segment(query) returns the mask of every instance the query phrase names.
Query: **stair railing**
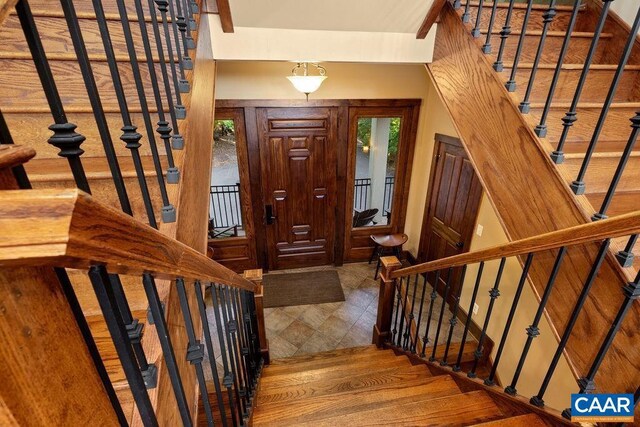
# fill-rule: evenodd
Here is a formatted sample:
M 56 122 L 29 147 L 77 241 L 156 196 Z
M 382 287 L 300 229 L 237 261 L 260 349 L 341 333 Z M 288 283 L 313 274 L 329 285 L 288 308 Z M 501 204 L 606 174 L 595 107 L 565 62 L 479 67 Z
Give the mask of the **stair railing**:
M 0 218 L 0 268 L 15 268 L 28 266 L 53 267 L 62 272 L 67 268 L 87 270 L 143 425 L 150 426 L 158 425 L 158 412 L 164 408 L 154 408 L 148 392 L 158 381 L 157 375 L 163 365 L 169 377 L 183 426 L 195 425 L 185 395 L 192 392 L 183 381 L 177 359 L 185 358 L 194 367 L 207 425 L 246 425 L 249 419 L 261 369 L 268 356 L 262 309 L 261 270 L 248 271 L 245 278 L 223 267 L 197 251 L 122 213 L 98 202 L 80 189 L 67 190 L 8 190 L 0 192 L 3 209 Z M 140 277 L 149 306 L 148 325 L 154 325 L 163 355 L 146 366 L 155 366 L 155 379 L 141 365 L 145 355 L 139 345 L 142 323 L 131 320 L 118 295 L 123 291 L 115 279 L 123 275 Z M 184 348 L 171 340 L 156 279 L 168 280 L 177 288 L 187 339 Z M 95 390 L 96 394 L 108 393 L 115 414 L 123 426 L 130 421 L 125 414 L 99 354 L 94 354 L 94 363 L 102 375 L 104 390 Z M 26 215 L 34 226 L 16 233 L 15 224 Z M 89 333 L 86 337 L 88 347 L 96 348 Z M 204 344 L 196 333 L 202 325 Z M 49 404 L 56 405 L 56 397 L 52 395 Z M 29 354 L 23 353 L 24 361 L 28 364 Z M 62 378 L 68 373 L 56 372 Z
M 487 356 L 485 346 L 495 304 L 508 304 L 509 310 L 497 349 L 493 354 L 493 364 L 490 372 L 483 381 L 486 386 L 494 386 L 504 351 L 521 341 L 510 336 L 513 320 L 523 320 L 523 311 L 519 304 L 532 262 L 537 257 L 554 257 L 555 261 L 534 316 L 526 332 L 527 337 L 514 373 L 504 391 L 515 396 L 519 379 L 523 373 L 530 349 L 541 332 L 540 323 L 558 275 L 562 273 L 562 264 L 567 251 L 582 250 L 585 243 L 599 242 L 600 248 L 583 283 L 582 290 L 575 301 L 568 301 L 573 307 L 551 362 L 544 372 L 527 372 L 528 376 L 539 374 L 540 386 L 539 392 L 529 400 L 531 404 L 540 407 L 545 406 L 544 397 L 578 318 L 585 315 L 583 308 L 613 238 L 639 234 L 640 230 L 640 210 L 629 214 L 553 232 L 489 248 L 461 254 L 403 268 L 395 257 L 383 257 L 377 318 L 372 341 L 379 346 L 387 345 L 450 368 L 456 373 L 465 370 L 468 378 L 476 378 L 479 361 Z M 594 344 L 598 349 L 593 358 L 588 372 L 583 372 L 578 382 L 580 393 L 591 393 L 597 389 L 595 381 L 599 367 L 634 301 L 640 298 L 640 272 L 622 290 L 624 299 L 604 341 Z M 492 285 L 488 291 L 489 301 L 473 353 L 474 363 L 465 367 L 461 360 L 469 343 L 467 339 L 481 282 L 485 276 Z M 507 262 L 513 267 L 521 266 L 521 273 L 517 283 L 510 283 L 514 293 L 510 301 L 499 301 L 500 289 L 506 286 L 503 274 Z M 464 306 L 466 318 L 458 344 L 452 341 L 452 336 L 460 333 L 460 326 L 456 330 L 462 299 L 468 301 Z M 492 277 L 487 275 L 489 265 L 496 271 Z M 501 327 L 496 324 L 492 328 L 497 332 Z M 450 308 L 450 314 L 445 314 L 447 304 Z M 430 294 L 428 305 L 426 297 Z
M 542 18 L 541 31 L 531 30 L 531 11 L 535 6 L 532 0 L 510 0 L 506 6 L 504 23 L 500 32 L 501 42 L 492 67 L 498 72 L 504 71 L 507 45 L 512 36 L 512 20 L 515 7 L 526 4 L 525 10 L 515 52 L 511 58 L 510 75 L 504 87 L 510 92 L 516 92 L 519 83 L 525 87 L 518 107 L 523 114 L 529 114 L 532 107 L 540 110 L 540 119 L 533 130 L 541 138 L 549 138 L 548 144 L 555 143 L 555 149 L 551 150 L 550 157 L 555 164 L 564 163 L 567 145 L 571 143 L 569 135 L 578 120 L 586 83 L 599 50 L 612 0 L 596 0 L 601 4 L 590 45 L 585 57 L 580 59 L 583 64 L 569 107 L 561 121 L 562 130 L 556 135 L 557 126 L 549 135 L 549 117 L 557 91 L 561 75 L 570 69 L 567 60 L 579 15 L 585 8 L 585 2 L 581 0 L 566 1 L 548 0 Z M 640 5 L 627 40 L 619 55 L 619 61 L 611 80 L 607 94 L 597 101 L 603 103 L 598 108 L 598 118 L 587 146 L 583 151 L 572 148 L 571 152 L 580 156 L 582 160 L 577 176 L 570 184 L 571 190 L 577 195 L 585 194 L 589 182 L 585 180 L 589 170 L 589 166 L 598 147 L 606 120 L 615 101 L 631 55 L 640 27 Z M 554 62 L 554 72 L 550 82 L 541 82 L 535 79 L 545 52 L 550 53 L 545 44 L 551 27 L 560 7 L 558 3 L 562 3 L 565 13 L 570 6 L 570 16 L 562 45 Z M 484 32 L 487 38 L 481 48 L 485 54 L 492 55 L 490 40 L 497 16 L 498 2 L 492 4 L 487 28 L 479 28 L 483 20 L 484 2 L 451 1 L 452 8 L 460 9 L 462 23 L 475 23 L 467 27 L 472 37 L 478 38 Z M 593 221 L 608 218 L 607 214 L 634 149 L 640 125 L 640 111 L 630 118 L 632 130 L 599 208 L 594 206 Z M 518 71 L 524 44 L 530 39 L 538 42 L 528 76 L 523 76 Z M 623 268 L 630 267 L 634 259 L 633 249 L 637 242 L 637 235 L 632 235 L 623 249 L 618 251 L 616 257 Z M 532 99 L 532 91 L 548 88 L 548 95 L 542 100 Z M 589 108 L 593 108 L 593 102 L 589 102 Z

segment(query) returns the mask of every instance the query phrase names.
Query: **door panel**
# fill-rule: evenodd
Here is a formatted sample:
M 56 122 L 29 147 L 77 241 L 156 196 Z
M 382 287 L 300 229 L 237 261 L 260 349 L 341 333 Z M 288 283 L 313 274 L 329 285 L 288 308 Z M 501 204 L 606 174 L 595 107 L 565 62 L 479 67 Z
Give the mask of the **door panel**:
M 267 248 L 269 268 L 274 269 L 329 264 L 333 262 L 335 223 L 336 136 L 337 132 L 336 108 L 259 108 L 257 112 L 261 156 L 264 205 L 272 207 L 272 220 L 267 222 Z
M 469 250 L 482 192 L 482 188 L 478 178 L 458 139 L 437 134 L 434 164 L 432 171 L 429 193 L 425 210 L 425 214 L 418 258 L 422 262 L 452 256 Z M 461 269 L 456 269 L 451 280 L 450 299 L 459 292 Z M 439 287 L 440 293 L 444 288 L 444 283 L 448 276 L 447 272 L 441 272 Z

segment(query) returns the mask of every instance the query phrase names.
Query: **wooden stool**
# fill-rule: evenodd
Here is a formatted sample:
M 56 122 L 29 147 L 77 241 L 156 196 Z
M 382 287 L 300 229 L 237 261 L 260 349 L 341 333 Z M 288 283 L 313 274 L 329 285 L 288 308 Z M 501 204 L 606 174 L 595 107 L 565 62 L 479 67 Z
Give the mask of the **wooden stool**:
M 407 242 L 408 238 L 407 234 L 392 234 L 390 235 L 370 235 L 371 240 L 373 241 L 375 245 L 370 258 L 369 264 L 373 261 L 374 257 L 378 257 L 375 275 L 373 279 L 377 279 L 380 266 L 380 258 L 386 250 L 391 250 L 399 260 L 401 255 L 402 245 Z

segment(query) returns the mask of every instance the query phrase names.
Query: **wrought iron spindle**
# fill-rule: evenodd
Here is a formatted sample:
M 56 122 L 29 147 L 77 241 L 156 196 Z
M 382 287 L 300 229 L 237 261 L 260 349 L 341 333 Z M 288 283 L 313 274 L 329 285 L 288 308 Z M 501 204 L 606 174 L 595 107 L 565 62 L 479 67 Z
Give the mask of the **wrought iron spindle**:
M 124 0 L 117 0 L 118 9 L 120 14 L 125 41 L 129 55 L 130 63 L 140 104 L 148 140 L 151 148 L 153 160 L 163 205 L 161 212 L 163 223 L 175 222 L 176 218 L 175 208 L 169 203 L 162 168 L 156 143 L 155 136 L 148 105 L 143 80 L 140 70 L 132 33 L 126 7 Z M 153 81 L 156 79 L 155 73 L 149 75 Z
M 92 109 L 101 138 L 105 153 L 121 206 L 122 210 L 129 215 L 133 214 L 116 154 L 99 93 L 79 24 L 74 5 L 72 0 L 60 0 L 71 38 Z
M 453 2 L 453 6 L 455 10 L 458 10 L 461 6 L 461 0 L 454 0 Z
M 529 20 L 533 4 L 533 0 L 528 0 L 527 7 L 524 18 L 523 19 L 521 31 L 513 61 L 510 77 L 505 86 L 509 92 L 514 92 L 516 89 L 516 76 L 521 55 L 523 47 Z
M 612 180 L 598 212 L 592 216 L 592 220 L 606 219 L 608 217 L 606 213 L 614 196 L 615 192 L 632 152 L 638 137 L 640 129 L 640 111 L 637 111 L 635 116 L 630 119 L 632 123 L 632 131 L 618 164 Z
M 195 19 L 193 15 L 194 11 L 193 13 L 192 7 L 188 7 L 184 10 L 186 10 L 185 14 L 185 18 L 187 19 L 189 25 L 189 29 L 192 31 L 196 31 L 197 29 L 197 24 Z M 196 5 L 195 0 L 191 0 L 191 4 L 193 7 L 194 3 L 197 9 L 197 3 Z M 190 0 L 186 0 L 187 3 Z M 176 1 L 180 1 L 182 0 L 178 0 Z
M 484 3 L 484 0 L 479 0 L 479 1 L 474 28 L 472 29 L 471 34 L 474 38 L 478 38 L 481 34 L 480 30 L 480 26 L 482 15 Z
M 160 343 L 172 386 L 183 425 L 191 427 L 192 423 L 189 407 L 186 398 L 183 384 L 180 375 L 173 347 L 164 315 L 164 311 L 160 299 L 154 277 L 147 273 L 143 275 L 143 286 L 148 301 L 149 307 Z
M 169 87 L 169 81 L 165 79 L 165 87 L 167 90 L 168 102 L 173 104 L 173 109 L 176 119 L 184 119 L 186 116 L 186 109 L 182 104 L 180 92 L 180 84 L 176 70 L 174 58 L 173 49 L 167 16 L 169 1 L 167 0 L 154 0 L 157 7 L 161 14 L 162 24 L 165 36 L 166 45 L 170 68 L 175 90 L 172 92 Z M 177 132 L 177 123 L 173 123 L 174 132 Z M 173 98 L 172 93 L 175 94 L 175 104 L 172 102 Z M 178 49 L 178 58 L 181 62 L 181 56 Z M 161 50 L 162 43 L 158 43 L 159 50 Z M 163 79 L 169 77 L 163 73 Z M 176 37 L 176 43 L 178 43 L 178 38 Z
M 540 388 L 538 394 L 530 399 L 530 403 L 539 407 L 543 407 L 545 403 L 543 399 L 544 395 L 554 373 L 558 363 L 563 353 L 572 331 L 585 303 L 589 293 L 606 255 L 610 244 L 610 239 L 606 239 L 601 244 L 598 253 L 580 294 L 576 302 L 556 351 L 551 362 Z
M 185 71 L 185 65 L 184 60 L 180 46 L 180 40 L 175 9 L 174 6 L 174 0 L 169 0 L 168 4 L 170 17 L 171 17 L 172 25 L 170 26 L 173 31 L 173 39 L 175 43 L 175 49 L 178 59 L 178 66 L 180 74 L 179 82 L 179 86 L 176 86 L 176 92 L 183 92 L 183 90 L 179 90 L 180 87 L 186 87 L 188 92 L 188 82 L 186 78 Z M 176 0 L 176 4 L 179 5 L 180 0 Z
M 111 286 L 108 273 L 104 266 L 94 266 L 89 269 L 89 277 L 91 282 L 117 353 L 139 412 L 142 421 L 145 426 L 157 426 L 158 424 L 147 390 L 142 374 L 139 369 L 129 338 L 124 321 L 121 316 L 117 302 Z
M 597 122 L 591 139 L 587 149 L 579 172 L 576 178 L 569 186 L 577 196 L 585 193 L 585 184 L 584 179 L 591 159 L 596 147 L 610 107 L 615 95 L 633 47 L 635 46 L 636 36 L 640 27 L 640 7 L 635 18 L 635 20 L 623 51 L 623 53 L 615 73 L 604 104 Z
M 209 362 L 216 395 L 219 413 L 223 425 L 226 426 L 227 424 L 225 407 L 222 398 L 222 393 L 215 355 L 212 340 L 212 336 L 209 325 L 209 321 L 206 312 L 206 305 L 204 299 L 203 290 L 200 281 L 194 281 L 194 290 L 198 307 L 199 314 L 203 329 L 203 334 Z
M 235 381 L 235 373 L 229 368 L 231 364 L 230 360 L 231 358 L 230 354 L 231 350 L 227 351 L 225 341 L 225 334 L 221 317 L 222 307 L 222 300 L 216 285 L 212 283 L 210 285 L 210 292 L 213 303 L 213 309 L 216 322 L 216 329 L 220 347 L 224 373 L 223 384 L 226 389 L 232 417 L 232 422 L 234 427 L 238 427 L 238 424 L 242 424 L 242 420 L 239 396 L 237 387 L 234 387 Z M 236 399 L 234 403 L 234 398 Z
M 551 157 L 556 164 L 561 164 L 564 160 L 564 155 L 563 148 L 567 138 L 570 129 L 577 120 L 577 107 L 596 51 L 600 37 L 604 28 L 605 23 L 612 0 L 603 0 L 602 9 L 586 59 L 580 76 L 576 88 L 569 111 L 565 115 L 562 119 L 563 124 L 563 128 L 556 150 L 552 152 Z
M 494 285 L 489 292 L 490 300 L 480 336 L 478 339 L 478 345 L 474 353 L 474 362 L 471 370 L 466 374 L 470 378 L 476 378 L 476 372 L 480 359 L 483 355 L 483 348 L 484 340 L 486 337 L 486 333 L 493 309 L 494 304 L 496 299 L 500 296 L 499 287 L 506 262 L 506 258 L 503 257 L 500 262 Z
M 530 98 L 535 82 L 536 75 L 546 40 L 548 30 L 556 14 L 556 0 L 550 0 L 548 8 L 543 15 L 543 25 L 540 39 L 530 75 L 524 97 L 519 106 L 519 110 L 525 114 L 530 112 Z
M 546 122 L 562 68 L 571 39 L 572 34 L 576 23 L 582 0 L 575 0 L 571 16 L 559 55 L 555 70 L 552 79 L 539 124 L 534 129 L 535 133 L 540 137 L 545 137 L 547 133 L 547 127 Z
M 425 351 L 427 345 L 429 341 L 429 334 L 434 304 L 437 297 L 437 287 L 439 282 L 440 274 L 440 269 L 436 273 L 435 281 L 430 296 L 430 302 L 427 319 L 427 323 L 425 333 L 423 339 L 423 345 L 422 350 L 419 357 L 423 358 L 426 356 Z
M 234 288 L 229 289 L 232 312 L 237 325 L 236 339 L 239 361 L 240 367 L 241 365 L 244 382 L 244 390 L 246 400 L 250 399 L 250 385 L 252 381 L 250 374 L 249 364 L 247 359 L 248 353 L 244 326 L 243 313 L 240 308 L 238 297 L 238 289 Z
M 485 42 L 482 48 L 483 53 L 490 54 L 492 50 L 491 41 L 494 23 L 497 12 L 497 8 L 498 2 L 493 0 L 493 5 L 491 11 Z
M 440 333 L 444 316 L 444 313 L 450 288 L 453 273 L 453 269 L 450 267 L 448 270 L 448 274 L 446 282 L 439 316 L 438 325 L 435 336 L 433 344 L 432 354 L 429 360 L 432 362 L 436 360 L 436 356 L 435 358 Z
M 450 326 L 446 345 L 444 354 L 442 359 L 440 363 L 441 366 L 446 366 L 450 348 L 454 330 L 457 323 L 457 318 L 458 314 L 461 295 L 465 277 L 466 274 L 467 264 L 462 267 L 461 277 L 459 281 L 459 289 L 455 298 L 454 308 L 453 308 L 451 317 L 449 321 Z
M 193 41 L 190 35 L 190 30 L 186 21 L 187 15 L 182 13 L 183 7 L 185 7 L 185 3 L 181 0 L 176 0 L 177 14 L 177 18 L 176 25 L 181 35 L 183 46 L 182 61 L 182 65 L 184 70 L 189 70 L 193 69 L 193 63 L 189 55 L 189 50 L 188 41 L 187 36 Z M 176 49 L 179 50 L 180 49 L 178 39 L 176 39 Z M 189 86 L 187 81 L 186 88 L 188 91 Z
M 188 346 L 186 352 L 186 359 L 190 364 L 194 366 L 200 390 L 200 393 L 203 404 L 208 425 L 213 427 L 214 421 L 208 394 L 202 363 L 204 356 L 204 346 L 196 337 L 187 295 L 183 278 L 178 278 L 175 282 L 186 330 L 188 341 Z
M 412 295 L 411 306 L 409 313 L 407 322 L 407 326 L 404 337 L 403 348 L 405 350 L 409 350 L 410 348 L 409 344 L 411 340 L 410 338 L 411 332 L 411 326 L 415 317 L 414 312 L 416 298 L 416 294 L 418 279 L 419 275 L 416 275 L 414 281 L 413 291 Z M 407 280 L 407 294 L 409 290 L 409 280 Z
M 477 275 L 470 302 L 469 309 L 467 313 L 467 317 L 463 334 L 461 341 L 460 348 L 456 362 L 452 369 L 456 372 L 461 370 L 460 364 L 461 364 L 467 337 L 469 329 L 471 322 L 473 311 L 479 288 L 484 267 L 484 261 L 480 261 L 479 268 Z
M 401 310 L 399 330 L 397 344 L 398 348 L 402 346 L 403 339 L 404 337 L 403 333 L 407 315 L 406 314 L 408 296 L 409 278 L 407 277 L 405 281 L 402 277 L 400 283 L 400 295 L 402 295 L 402 284 L 406 282 L 406 291 L 405 291 L 402 305 Z
M 635 247 L 638 238 L 638 234 L 633 234 L 629 239 L 623 251 L 619 251 L 616 255 L 616 258 L 622 267 L 629 267 L 633 265 L 633 261 L 635 256 L 633 252 L 633 248 Z
M 189 4 L 192 16 L 194 14 L 198 14 L 200 13 L 198 4 L 197 4 L 196 0 L 186 0 L 189 1 Z
M 244 341 L 243 356 L 245 357 L 249 379 L 249 387 L 248 391 L 250 399 L 254 397 L 255 389 L 257 385 L 257 369 L 255 353 L 256 349 L 254 345 L 256 337 L 255 330 L 252 323 L 252 312 L 249 301 L 251 297 L 247 291 L 236 289 L 237 297 L 239 306 L 242 313 L 242 321 L 244 325 L 243 331 L 245 342 Z
M 471 0 L 466 0 L 465 8 L 461 18 L 463 23 L 468 23 L 470 19 L 470 14 L 469 12 Z
M 172 100 L 173 98 L 170 82 L 169 74 L 167 70 L 167 62 L 165 59 L 164 50 L 161 39 L 160 29 L 157 18 L 155 0 L 148 0 L 148 5 L 151 12 L 151 19 L 153 31 L 159 59 L 161 72 L 171 121 L 171 127 L 168 132 L 173 131 L 171 146 L 174 149 L 179 150 L 184 147 L 184 138 L 180 135 L 178 126 L 176 108 Z M 166 147 L 167 142 L 166 135 L 168 126 L 161 126 L 158 121 L 158 131 L 163 137 Z M 159 112 L 160 121 L 164 115 L 160 115 L 161 108 Z M 167 147 L 168 153 L 170 151 Z
M 146 179 L 139 150 L 141 146 L 140 142 L 142 135 L 136 131 L 137 127 L 132 122 L 125 93 L 112 44 L 104 10 L 102 4 L 102 0 L 92 0 L 97 22 L 112 80 L 117 101 L 123 124 L 121 139 L 131 154 L 148 220 L 151 227 L 157 228 L 157 224 L 152 201 Z M 132 47 L 127 42 L 128 50 Z M 126 18 L 126 8 L 125 10 L 125 20 Z
M 511 19 L 513 11 L 515 0 L 510 0 L 505 19 L 505 22 L 500 32 L 500 36 L 501 40 L 499 49 L 498 54 L 494 63 L 493 68 L 498 72 L 502 72 L 504 68 L 503 59 L 504 52 L 506 45 L 507 40 L 511 32 Z
M 530 252 L 526 259 L 520 279 L 516 289 L 512 303 L 505 325 L 490 374 L 484 381 L 485 385 L 491 386 L 495 385 L 495 378 L 497 370 L 505 345 L 518 304 L 533 260 L 534 254 Z
M 170 142 L 171 129 L 168 122 L 165 119 L 165 114 L 157 75 L 150 43 L 145 16 L 141 0 L 134 0 L 135 6 L 141 34 L 148 69 L 158 116 L 157 128 L 156 129 L 165 147 L 168 166 L 166 177 L 166 182 L 170 184 L 178 183 L 179 179 L 179 170 L 175 165 Z M 153 158 L 159 183 L 161 190 L 161 195 L 163 202 L 163 209 L 169 211 L 174 211 L 175 209 L 170 203 L 166 194 L 165 180 L 161 179 L 162 174 L 157 171 L 163 167 L 159 162 L 159 156 L 154 155 Z M 164 60 L 164 53 L 161 45 L 159 58 L 161 62 L 160 67 L 166 71 Z M 158 150 L 154 140 L 149 142 L 151 142 L 152 154 Z M 170 95 L 167 100 L 171 106 Z
M 415 354 L 417 351 L 417 345 L 418 343 L 422 317 L 425 298 L 426 289 L 427 285 L 426 274 L 423 274 L 423 285 L 420 300 L 420 304 L 418 318 L 416 323 L 416 327 L 415 336 L 411 348 L 411 352 Z
M 538 326 L 549 298 L 562 263 L 563 258 L 566 253 L 566 247 L 561 247 L 557 256 L 544 292 L 532 323 L 527 329 L 527 338 L 520 358 L 517 367 L 510 385 L 505 388 L 505 392 L 508 394 L 513 395 L 517 394 L 516 386 L 529 350 L 534 338 L 536 338 L 540 333 Z
M 80 157 L 85 152 L 80 147 L 86 138 L 82 135 L 75 132 L 76 125 L 68 122 L 66 114 L 49 64 L 42 43 L 36 24 L 27 1 L 21 0 L 16 4 L 15 8 L 32 57 L 52 115 L 55 123 L 48 128 L 54 133 L 47 142 L 59 149 L 58 155 L 67 159 L 76 184 L 81 190 L 91 194 L 89 185 Z
M 399 317 L 401 299 L 402 297 L 398 287 L 398 281 L 395 281 L 395 291 L 396 303 L 395 314 L 393 323 L 393 327 L 391 331 L 391 337 L 390 342 L 395 344 L 395 340 L 398 331 L 397 327 L 398 323 L 398 315 Z M 403 280 L 400 278 L 400 282 Z

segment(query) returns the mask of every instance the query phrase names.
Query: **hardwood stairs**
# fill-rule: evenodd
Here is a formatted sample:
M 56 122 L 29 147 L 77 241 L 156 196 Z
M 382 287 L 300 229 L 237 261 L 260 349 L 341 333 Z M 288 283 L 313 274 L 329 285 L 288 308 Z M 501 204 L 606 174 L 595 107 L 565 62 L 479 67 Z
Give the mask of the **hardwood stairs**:
M 525 426 L 563 425 L 562 420 L 528 408 L 526 404 L 511 402 L 467 378 L 444 370 L 433 364 L 372 346 L 331 351 L 276 360 L 264 368 L 255 400 L 256 404 L 252 418 L 253 426 L 324 426 L 347 425 L 367 426 L 412 425 L 442 425 Z

